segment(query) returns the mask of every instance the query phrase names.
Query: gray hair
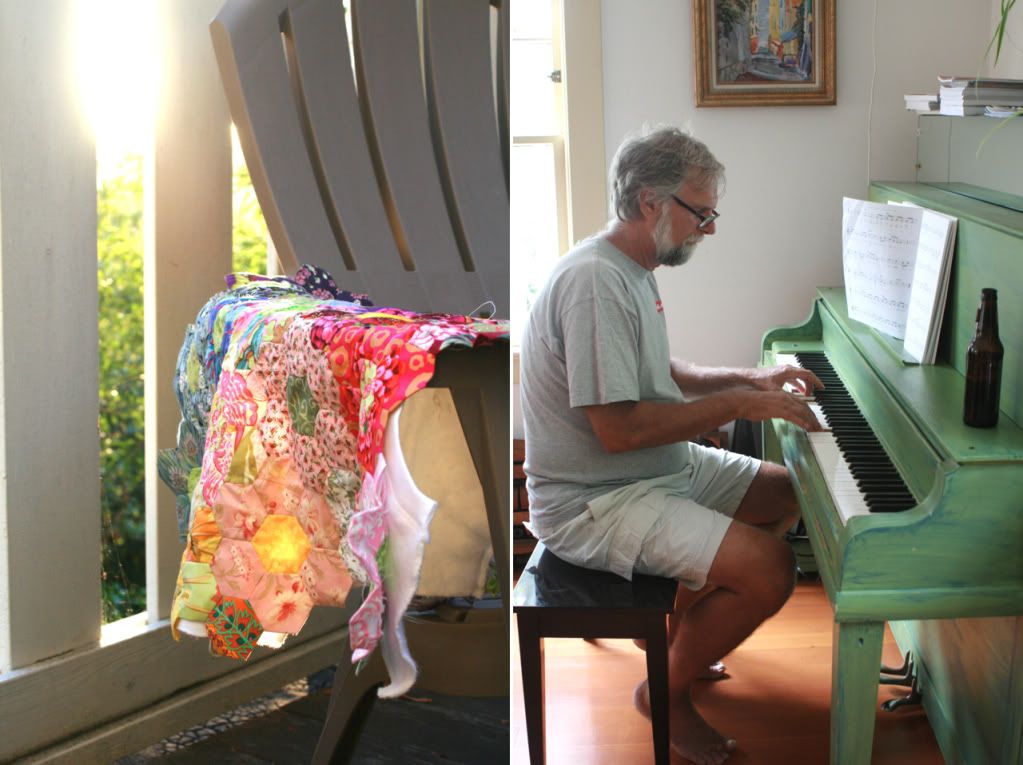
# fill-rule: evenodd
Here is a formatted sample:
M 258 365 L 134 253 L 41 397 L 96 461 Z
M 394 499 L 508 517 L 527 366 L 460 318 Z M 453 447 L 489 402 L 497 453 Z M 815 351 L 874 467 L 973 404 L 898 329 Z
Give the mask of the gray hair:
M 611 193 L 611 210 L 622 222 L 641 218 L 640 199 L 642 190 L 651 190 L 658 202 L 664 202 L 684 181 L 700 189 L 713 185 L 720 186 L 724 178 L 724 167 L 713 155 L 704 143 L 675 127 L 663 127 L 625 140 L 618 149 L 612 162 L 609 174 Z

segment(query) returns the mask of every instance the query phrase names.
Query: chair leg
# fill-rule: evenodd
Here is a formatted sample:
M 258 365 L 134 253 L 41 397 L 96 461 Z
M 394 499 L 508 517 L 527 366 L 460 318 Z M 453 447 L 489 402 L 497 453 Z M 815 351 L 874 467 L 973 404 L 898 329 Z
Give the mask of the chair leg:
M 357 674 L 346 651 L 336 673 L 326 719 L 312 759 L 313 765 L 336 765 L 350 761 L 362 730 L 371 711 L 376 697 L 376 689 L 387 681 L 386 671 L 379 651 L 375 651 L 362 671 Z
M 670 757 L 669 718 L 669 693 L 666 616 L 658 615 L 650 618 L 646 637 L 647 643 L 646 658 L 655 761 L 659 765 L 668 765 Z
M 545 765 L 545 744 L 544 739 L 545 727 L 544 690 L 545 677 L 543 640 L 539 632 L 537 620 L 529 614 L 518 612 L 518 630 L 524 706 L 525 710 L 530 765 Z
M 436 372 L 429 386 L 449 388 L 484 494 L 485 510 L 487 514 L 506 623 L 510 615 L 509 543 L 510 509 L 508 487 L 511 462 L 509 429 L 508 368 L 508 348 L 500 345 L 467 352 L 455 351 L 438 354 Z

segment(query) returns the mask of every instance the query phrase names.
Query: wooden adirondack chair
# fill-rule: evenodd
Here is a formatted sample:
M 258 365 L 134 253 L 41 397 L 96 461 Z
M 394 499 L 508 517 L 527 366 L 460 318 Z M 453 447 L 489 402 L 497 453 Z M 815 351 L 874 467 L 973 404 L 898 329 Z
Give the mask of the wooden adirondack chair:
M 468 312 L 491 300 L 502 317 L 508 315 L 508 0 L 428 0 L 417 7 L 416 0 L 349 0 L 354 52 L 350 50 L 341 0 L 229 0 L 211 24 L 211 34 L 230 110 L 275 248 L 288 272 L 305 261 L 327 269 L 344 289 L 368 293 L 375 303 L 419 311 Z M 441 353 L 432 385 L 450 388 L 483 490 L 504 605 L 501 610 L 468 614 L 462 623 L 407 618 L 406 628 L 412 654 L 421 667 L 417 687 L 463 695 L 506 695 L 508 691 L 509 510 L 508 349 Z M 378 653 L 357 677 L 347 655 L 341 656 L 328 717 L 315 756 L 317 763 L 347 759 L 379 685 L 386 680 Z M 496 25 L 496 67 L 491 43 Z

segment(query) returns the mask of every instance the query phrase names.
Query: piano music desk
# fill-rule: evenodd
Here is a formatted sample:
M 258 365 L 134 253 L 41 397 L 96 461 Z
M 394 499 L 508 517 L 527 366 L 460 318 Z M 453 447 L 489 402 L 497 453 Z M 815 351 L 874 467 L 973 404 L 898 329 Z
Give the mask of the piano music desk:
M 764 424 L 765 457 L 786 463 L 795 486 L 820 574 L 834 613 L 831 732 L 831 763 L 870 763 L 883 629 L 888 620 L 903 652 L 913 651 L 928 718 L 948 762 L 1023 763 L 1023 523 L 1023 385 L 1023 213 L 921 184 L 873 184 L 871 198 L 912 201 L 959 217 L 958 242 L 938 363 L 929 367 L 903 363 L 891 340 L 847 316 L 844 289 L 820 289 L 810 317 L 803 325 L 768 331 L 763 342 L 763 364 L 773 364 L 776 352 L 824 351 L 917 503 L 903 512 L 871 513 L 844 518 L 804 432 L 783 420 Z M 994 430 L 971 429 L 962 424 L 963 367 L 980 285 L 1002 289 L 1001 336 L 1006 349 L 1001 420 Z

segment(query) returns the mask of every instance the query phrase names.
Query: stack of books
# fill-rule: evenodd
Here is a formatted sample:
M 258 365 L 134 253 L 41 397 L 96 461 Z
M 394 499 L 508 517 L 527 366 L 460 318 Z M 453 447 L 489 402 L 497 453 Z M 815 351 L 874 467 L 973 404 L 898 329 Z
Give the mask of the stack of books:
M 1019 106 L 997 105 L 989 105 L 985 107 L 984 115 L 1000 119 L 1004 119 L 1015 116 L 1023 112 L 1023 107 Z
M 939 91 L 940 113 L 944 115 L 963 116 L 984 114 L 987 106 L 995 106 L 1005 110 L 1015 110 L 1023 108 L 1023 80 L 1013 79 L 986 79 L 951 76 L 939 76 Z
M 908 94 L 904 95 L 906 110 L 925 113 L 932 112 L 938 113 L 939 109 L 938 94 Z

